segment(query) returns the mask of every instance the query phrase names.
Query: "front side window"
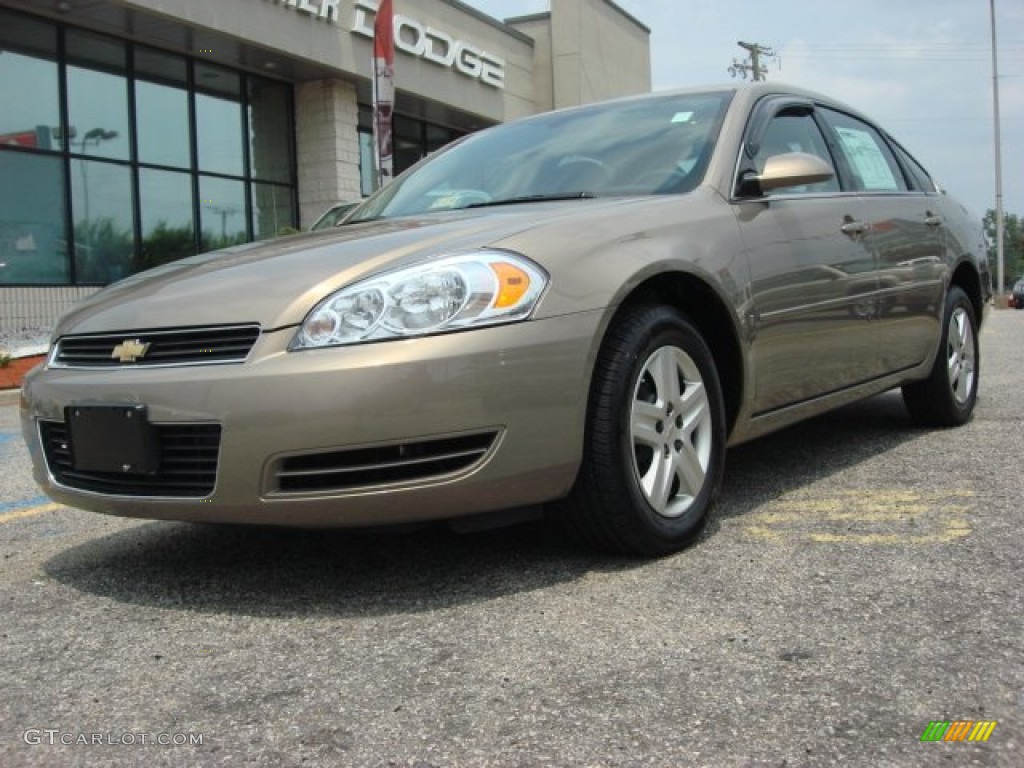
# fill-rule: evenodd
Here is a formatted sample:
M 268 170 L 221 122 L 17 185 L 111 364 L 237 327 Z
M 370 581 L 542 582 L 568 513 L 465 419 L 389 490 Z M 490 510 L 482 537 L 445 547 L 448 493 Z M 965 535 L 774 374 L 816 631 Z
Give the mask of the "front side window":
M 783 113 L 773 117 L 767 126 L 758 146 L 754 161 L 755 168 L 760 175 L 764 170 L 764 165 L 771 156 L 796 152 L 814 155 L 832 166 L 833 162 L 823 137 L 812 115 L 808 113 L 802 114 L 789 114 Z M 820 183 L 773 190 L 773 194 L 798 194 L 839 192 L 838 176 Z

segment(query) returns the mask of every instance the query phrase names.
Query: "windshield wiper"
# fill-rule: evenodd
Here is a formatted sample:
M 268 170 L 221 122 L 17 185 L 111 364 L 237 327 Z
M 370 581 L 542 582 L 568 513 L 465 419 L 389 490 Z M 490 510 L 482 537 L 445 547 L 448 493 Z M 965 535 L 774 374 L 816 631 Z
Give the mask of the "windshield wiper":
M 540 194 L 528 195 L 506 198 L 474 203 L 464 206 L 464 208 L 475 208 L 528 203 L 550 201 L 561 201 L 570 200 L 591 199 L 595 197 L 593 193 L 586 191 L 580 191 L 571 193 L 562 193 Z

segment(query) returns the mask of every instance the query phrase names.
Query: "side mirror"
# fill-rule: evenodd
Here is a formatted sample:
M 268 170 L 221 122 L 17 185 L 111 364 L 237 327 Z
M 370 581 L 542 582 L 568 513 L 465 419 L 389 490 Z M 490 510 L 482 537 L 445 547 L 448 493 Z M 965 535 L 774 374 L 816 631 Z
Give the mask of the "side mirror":
M 762 194 L 773 190 L 819 183 L 832 179 L 835 175 L 831 166 L 819 157 L 807 153 L 793 152 L 770 156 L 767 160 L 763 171 L 760 175 L 744 174 L 740 181 L 739 192 L 744 196 Z

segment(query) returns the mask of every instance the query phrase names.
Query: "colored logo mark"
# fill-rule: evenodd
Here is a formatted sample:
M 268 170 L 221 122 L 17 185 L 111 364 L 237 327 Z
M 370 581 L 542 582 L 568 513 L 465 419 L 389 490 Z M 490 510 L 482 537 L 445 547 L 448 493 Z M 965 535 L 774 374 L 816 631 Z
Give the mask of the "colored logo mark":
M 920 737 L 921 742 L 954 741 L 984 742 L 988 740 L 997 724 L 997 721 L 931 721 Z

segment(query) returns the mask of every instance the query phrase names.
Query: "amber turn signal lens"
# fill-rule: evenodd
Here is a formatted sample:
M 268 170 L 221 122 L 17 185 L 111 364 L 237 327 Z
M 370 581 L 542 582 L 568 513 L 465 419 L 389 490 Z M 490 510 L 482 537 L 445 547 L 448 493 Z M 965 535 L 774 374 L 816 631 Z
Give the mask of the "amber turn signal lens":
M 525 271 L 514 265 L 506 262 L 494 262 L 489 265 L 498 278 L 499 285 L 493 308 L 506 308 L 514 306 L 520 301 L 527 292 L 530 286 L 530 277 Z

